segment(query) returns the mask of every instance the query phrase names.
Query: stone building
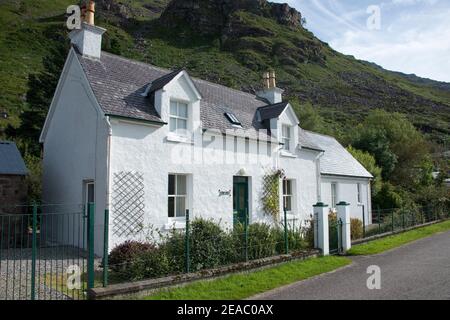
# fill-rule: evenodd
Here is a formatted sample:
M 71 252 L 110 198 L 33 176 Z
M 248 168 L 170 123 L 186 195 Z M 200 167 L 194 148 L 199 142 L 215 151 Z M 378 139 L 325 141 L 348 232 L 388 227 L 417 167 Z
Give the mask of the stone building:
M 11 206 L 21 204 L 25 204 L 27 199 L 27 187 L 25 179 L 28 172 L 20 153 L 16 146 L 13 142 L 8 142 L 0 141 L 0 212 L 5 211 L 7 206 Z

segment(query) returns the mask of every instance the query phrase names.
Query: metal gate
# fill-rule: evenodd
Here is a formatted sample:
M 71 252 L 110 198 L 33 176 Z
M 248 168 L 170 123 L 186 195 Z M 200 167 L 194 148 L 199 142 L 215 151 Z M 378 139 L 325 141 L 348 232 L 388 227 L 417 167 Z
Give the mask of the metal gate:
M 334 216 L 330 215 L 329 218 L 329 249 L 331 254 L 339 254 L 343 252 L 342 235 L 342 226 L 343 224 L 341 219 L 338 219 Z
M 0 300 L 47 300 L 86 299 L 86 289 L 93 286 L 94 264 L 93 246 L 94 212 L 94 204 L 86 205 L 44 205 L 22 206 L 0 206 Z

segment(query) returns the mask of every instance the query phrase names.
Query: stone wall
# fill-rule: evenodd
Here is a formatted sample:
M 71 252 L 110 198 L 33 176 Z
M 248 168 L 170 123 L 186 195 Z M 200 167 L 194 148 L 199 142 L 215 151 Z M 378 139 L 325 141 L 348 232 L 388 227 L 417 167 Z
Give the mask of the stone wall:
M 0 235 L 2 235 L 0 241 L 0 249 L 19 247 L 26 243 L 26 233 L 28 222 L 28 217 L 24 215 L 27 211 L 27 208 L 22 204 L 26 204 L 27 198 L 27 185 L 25 180 L 25 176 L 13 175 L 0 175 Z
M 27 195 L 27 189 L 25 180 L 25 176 L 11 175 L 0 175 L 0 213 L 1 211 L 1 206 L 6 205 L 13 205 L 22 204 L 26 203 Z

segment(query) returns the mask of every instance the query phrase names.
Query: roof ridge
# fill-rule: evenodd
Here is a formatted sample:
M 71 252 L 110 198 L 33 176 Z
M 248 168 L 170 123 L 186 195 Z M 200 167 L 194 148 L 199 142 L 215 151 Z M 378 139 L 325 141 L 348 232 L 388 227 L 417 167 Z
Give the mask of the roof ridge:
M 259 107 L 258 109 L 273 107 L 285 104 L 286 105 L 290 103 L 288 101 L 284 101 L 282 102 L 277 103 L 273 104 L 269 104 L 264 106 Z
M 134 63 L 138 65 L 142 65 L 146 67 L 151 67 L 163 72 L 168 72 L 166 73 L 170 74 L 177 71 L 178 70 L 175 70 L 159 67 L 152 64 L 137 60 L 128 58 L 108 52 L 102 50 L 102 54 L 104 54 L 124 60 L 128 62 Z M 208 84 L 217 86 L 243 94 L 255 99 L 260 99 L 257 95 L 237 89 L 230 87 L 217 83 L 202 79 L 197 77 L 193 77 L 191 76 L 192 79 L 196 81 L 202 82 Z M 189 71 L 184 68 L 179 68 L 178 71 L 180 71 L 184 70 L 187 72 Z M 167 74 L 163 76 L 161 77 L 167 76 Z

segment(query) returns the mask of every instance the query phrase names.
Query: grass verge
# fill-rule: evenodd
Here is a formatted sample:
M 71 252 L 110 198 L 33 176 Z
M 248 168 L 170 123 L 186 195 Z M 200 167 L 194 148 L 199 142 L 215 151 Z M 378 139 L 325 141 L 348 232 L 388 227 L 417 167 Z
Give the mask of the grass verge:
M 343 267 L 351 263 L 350 259 L 343 257 L 329 256 L 299 261 L 289 262 L 281 265 L 257 271 L 232 275 L 223 278 L 207 281 L 201 281 L 190 284 L 183 287 L 161 290 L 152 295 L 144 298 L 148 300 L 234 300 L 247 298 L 260 293 L 285 285 L 302 280 Z
M 349 249 L 348 255 L 371 255 L 376 254 L 398 247 L 416 240 L 424 238 L 440 232 L 450 231 L 450 220 L 425 227 L 386 237 L 381 239 L 376 240 L 366 243 L 354 246 L 350 251 Z

